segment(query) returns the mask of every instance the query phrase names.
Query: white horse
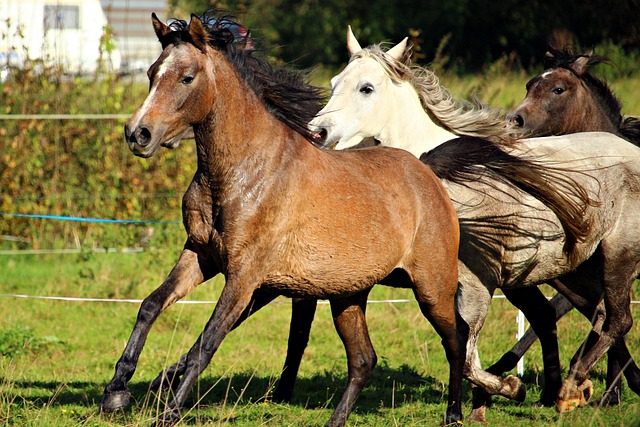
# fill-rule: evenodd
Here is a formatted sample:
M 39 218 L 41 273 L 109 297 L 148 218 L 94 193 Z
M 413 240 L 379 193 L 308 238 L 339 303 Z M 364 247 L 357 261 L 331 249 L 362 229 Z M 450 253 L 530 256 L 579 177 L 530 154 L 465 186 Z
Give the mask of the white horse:
M 380 144 L 405 149 L 418 156 L 433 149 L 421 158 L 442 178 L 458 212 L 462 232 L 459 259 L 458 311 L 470 328 L 465 369 L 466 378 L 486 392 L 520 400 L 524 398 L 524 387 L 518 377 L 508 376 L 503 379 L 482 369 L 476 344 L 495 289 L 500 288 L 527 314 L 536 310 L 533 301 L 539 301 L 536 285 L 557 279 L 552 284 L 586 314 L 597 313 L 592 339 L 587 340 L 584 352 L 575 354 L 569 375 L 558 392 L 557 410 L 566 411 L 585 404 L 592 392 L 587 373 L 608 349 L 626 362 L 632 362 L 622 338 L 632 326 L 630 310 L 630 288 L 639 271 L 640 259 L 640 236 L 636 231 L 640 224 L 640 149 L 611 134 L 591 133 L 515 141 L 509 140 L 510 129 L 506 128 L 495 111 L 455 101 L 430 70 L 405 65 L 402 60 L 406 50 L 406 39 L 385 53 L 377 46 L 362 49 L 349 28 L 346 44 L 352 57 L 346 68 L 331 81 L 332 97 L 311 125 L 324 145 L 344 149 L 354 146 L 365 138 L 374 137 Z M 537 159 L 555 171 L 553 179 L 563 176 L 578 184 L 595 203 L 587 204 L 581 214 L 590 231 L 571 244 L 570 235 L 555 211 L 530 194 L 514 187 L 497 174 L 485 169 L 478 171 L 477 180 L 455 177 L 458 168 L 450 154 L 457 151 L 462 161 L 476 145 L 487 143 L 476 136 L 504 142 L 501 146 L 516 158 Z M 475 405 L 470 419 L 484 420 L 486 407 Z M 555 340 L 555 330 L 548 333 Z

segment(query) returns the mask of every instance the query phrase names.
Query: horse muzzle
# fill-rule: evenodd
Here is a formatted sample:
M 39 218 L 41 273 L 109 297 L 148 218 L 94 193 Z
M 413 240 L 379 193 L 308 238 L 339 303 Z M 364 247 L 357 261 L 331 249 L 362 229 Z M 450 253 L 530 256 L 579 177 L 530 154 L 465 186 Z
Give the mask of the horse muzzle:
M 157 146 L 153 141 L 152 134 L 149 128 L 144 126 L 138 126 L 133 129 L 127 123 L 124 128 L 125 140 L 129 148 L 134 154 L 134 155 L 146 158 L 153 155 Z

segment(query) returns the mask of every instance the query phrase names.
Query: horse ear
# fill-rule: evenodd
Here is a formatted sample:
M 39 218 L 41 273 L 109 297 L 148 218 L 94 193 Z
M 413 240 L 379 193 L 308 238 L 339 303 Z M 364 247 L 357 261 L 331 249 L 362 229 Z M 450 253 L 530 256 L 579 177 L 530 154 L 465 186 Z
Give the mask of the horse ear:
M 351 56 L 352 56 L 356 53 L 362 50 L 362 49 L 354 34 L 353 33 L 350 25 L 348 25 L 347 32 L 347 48 L 350 55 Z
M 571 70 L 577 75 L 580 76 L 584 74 L 588 71 L 590 65 L 589 61 L 591 57 L 592 51 L 591 51 L 586 54 L 579 56 L 570 66 Z
M 407 47 L 408 37 L 405 37 L 402 41 L 386 52 L 388 54 L 397 61 L 401 61 L 404 55 L 404 53 Z
M 157 16 L 154 11 L 154 13 L 152 13 L 152 24 L 154 28 L 154 30 L 159 40 L 161 40 L 164 36 L 170 32 L 170 31 L 169 27 L 159 20 Z
M 194 44 L 199 50 L 204 51 L 207 44 L 209 40 L 209 36 L 200 19 L 196 14 L 192 14 L 191 19 L 188 26 L 188 32 L 192 39 Z

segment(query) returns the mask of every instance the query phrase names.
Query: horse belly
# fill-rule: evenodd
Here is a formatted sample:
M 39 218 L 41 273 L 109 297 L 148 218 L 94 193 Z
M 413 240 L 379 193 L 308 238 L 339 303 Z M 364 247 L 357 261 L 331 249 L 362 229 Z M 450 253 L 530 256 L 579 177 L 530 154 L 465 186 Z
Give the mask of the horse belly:
M 399 257 L 391 242 L 385 250 L 354 246 L 351 241 L 348 245 L 324 245 L 315 247 L 306 245 L 286 250 L 274 251 L 279 255 L 273 264 L 272 273 L 268 275 L 264 286 L 286 296 L 297 297 L 328 298 L 356 293 L 371 287 L 390 274 L 399 263 Z

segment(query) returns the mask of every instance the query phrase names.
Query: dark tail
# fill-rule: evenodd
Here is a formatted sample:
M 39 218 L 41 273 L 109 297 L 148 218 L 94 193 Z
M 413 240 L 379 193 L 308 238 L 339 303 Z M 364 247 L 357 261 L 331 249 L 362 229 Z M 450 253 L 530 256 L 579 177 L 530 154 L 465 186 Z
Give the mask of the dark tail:
M 483 179 L 488 176 L 513 186 L 529 194 L 542 202 L 558 216 L 564 230 L 566 238 L 564 250 L 570 257 L 576 243 L 585 239 L 589 233 L 590 223 L 585 217 L 587 206 L 596 206 L 597 202 L 592 201 L 587 193 L 577 182 L 566 175 L 569 170 L 545 165 L 531 160 L 509 154 L 492 142 L 477 137 L 460 137 L 445 143 L 422 155 L 419 159 L 431 168 L 439 178 L 462 184 Z
M 627 117 L 620 125 L 618 129 L 620 136 L 637 146 L 640 146 L 640 120 L 635 117 Z

